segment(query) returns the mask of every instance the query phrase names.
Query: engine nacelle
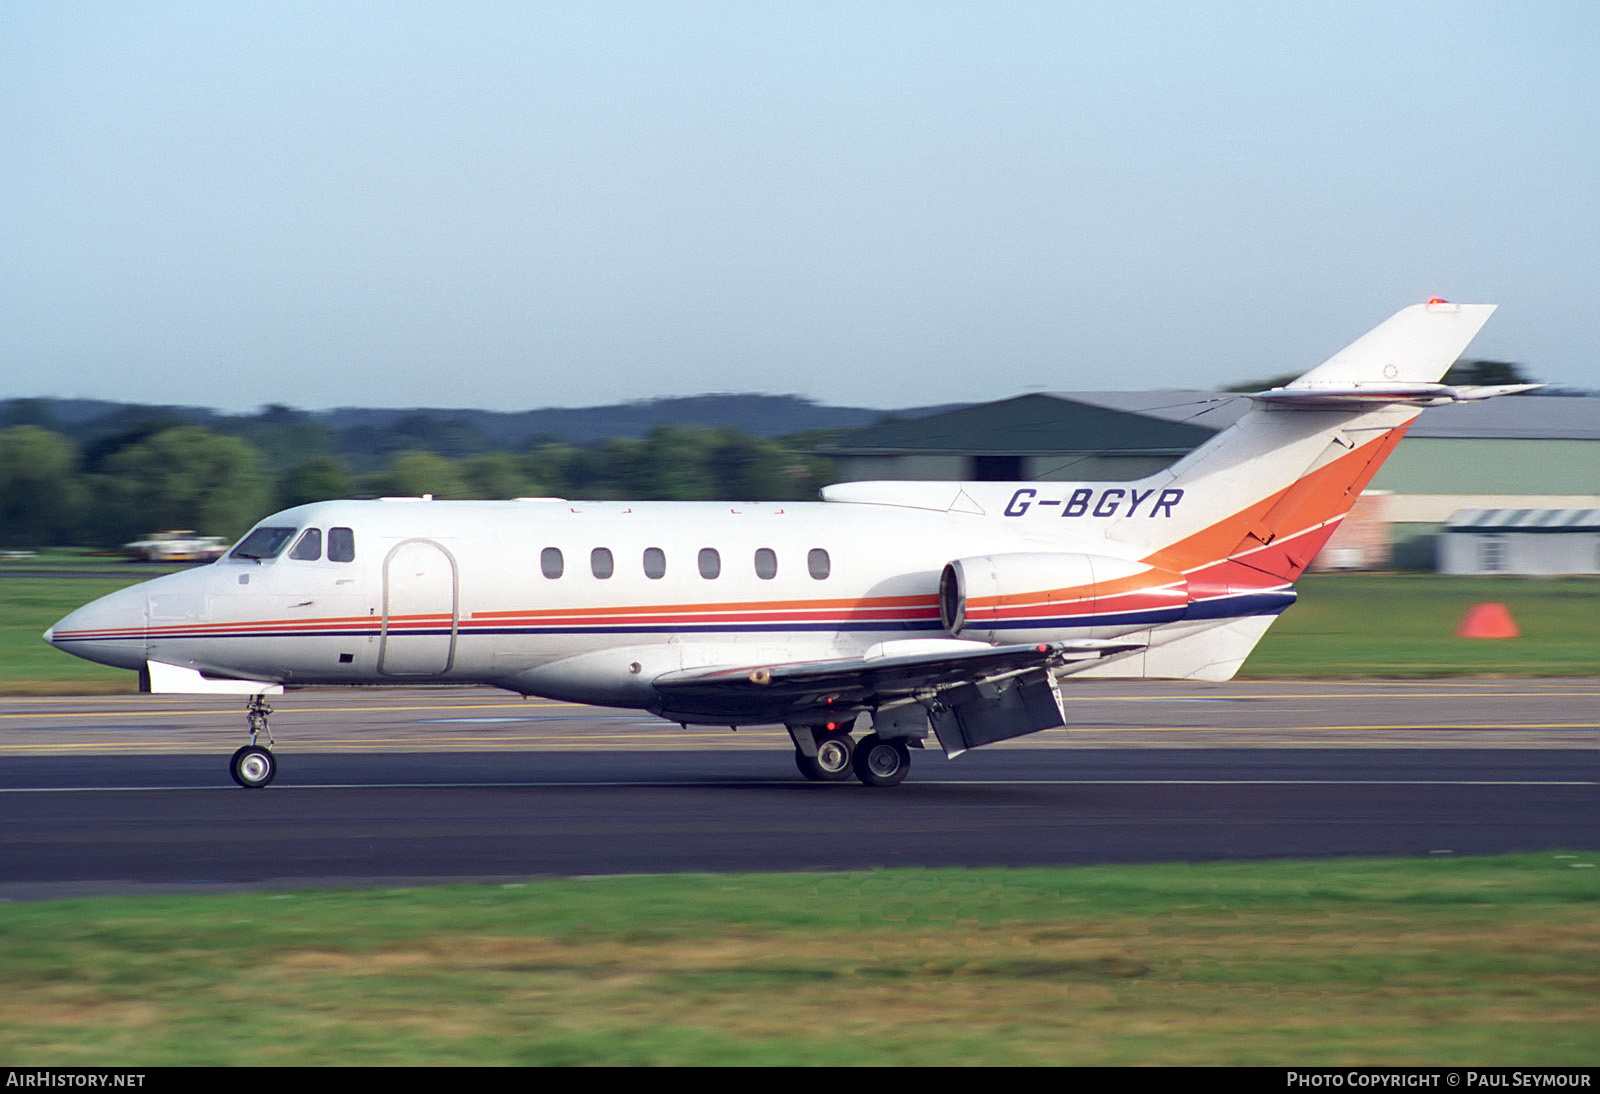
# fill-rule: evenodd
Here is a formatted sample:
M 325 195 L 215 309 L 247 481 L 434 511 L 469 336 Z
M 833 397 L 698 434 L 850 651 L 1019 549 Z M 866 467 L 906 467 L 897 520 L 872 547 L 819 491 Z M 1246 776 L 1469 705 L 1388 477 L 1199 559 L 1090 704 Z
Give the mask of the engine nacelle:
M 1064 637 L 1112 637 L 1185 617 L 1190 597 L 1184 576 L 1132 560 L 1087 554 L 1038 552 L 979 556 L 955 560 L 945 565 L 940 582 L 940 614 L 945 629 L 955 637 L 1002 643 L 1047 641 Z

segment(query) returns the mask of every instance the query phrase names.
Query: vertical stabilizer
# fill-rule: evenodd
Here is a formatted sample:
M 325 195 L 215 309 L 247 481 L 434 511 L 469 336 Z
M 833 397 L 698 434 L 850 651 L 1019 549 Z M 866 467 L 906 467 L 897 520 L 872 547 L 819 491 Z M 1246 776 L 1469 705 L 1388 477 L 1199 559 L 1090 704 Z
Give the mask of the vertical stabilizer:
M 1370 383 L 1438 383 L 1495 310 L 1495 305 L 1460 305 L 1437 300 L 1407 307 L 1285 387 L 1290 390 L 1313 389 Z
M 1150 631 L 1145 652 L 1084 669 L 1084 675 L 1134 675 L 1211 680 L 1230 679 L 1278 613 L 1293 600 L 1292 585 L 1326 542 L 1424 406 L 1511 393 L 1524 388 L 1454 388 L 1439 382 L 1494 310 L 1490 305 L 1457 305 L 1437 300 L 1405 309 L 1286 386 L 1254 394 L 1252 407 L 1237 423 L 1143 485 L 1182 496 L 1169 510 L 1175 518 L 1153 542 L 1152 522 L 1120 521 L 1112 534 L 1124 543 L 1147 550 L 1142 561 L 1163 570 L 1183 573 L 1190 598 L 1190 616 L 1183 623 Z
M 1285 387 L 1253 395 L 1254 405 L 1236 424 L 1147 482 L 1163 490 L 1183 490 L 1180 518 L 1161 528 L 1163 543 L 1149 542 L 1151 563 L 1186 573 L 1228 562 L 1256 569 L 1255 575 L 1237 575 L 1238 580 L 1288 582 L 1296 578 L 1338 524 L 1425 405 L 1451 400 L 1457 390 L 1437 383 L 1493 311 L 1493 306 L 1435 302 L 1406 308 Z M 1114 534 L 1125 541 L 1152 533 L 1151 522 L 1123 521 Z

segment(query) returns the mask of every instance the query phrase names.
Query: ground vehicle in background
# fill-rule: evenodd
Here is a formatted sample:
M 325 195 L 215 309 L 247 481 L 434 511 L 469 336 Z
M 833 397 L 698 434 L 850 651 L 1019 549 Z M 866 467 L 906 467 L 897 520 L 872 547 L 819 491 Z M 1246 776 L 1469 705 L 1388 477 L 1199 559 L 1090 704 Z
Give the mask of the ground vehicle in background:
M 123 545 L 122 552 L 127 556 L 139 561 L 167 563 L 188 562 L 212 562 L 221 557 L 230 545 L 221 537 L 199 535 L 191 530 L 171 530 L 151 534 L 142 539 Z

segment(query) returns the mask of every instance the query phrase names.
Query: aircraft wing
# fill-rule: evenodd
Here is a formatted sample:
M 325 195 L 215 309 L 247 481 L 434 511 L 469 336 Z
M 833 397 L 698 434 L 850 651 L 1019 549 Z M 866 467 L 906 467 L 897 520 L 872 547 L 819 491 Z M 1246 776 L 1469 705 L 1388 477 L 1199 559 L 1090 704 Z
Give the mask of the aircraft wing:
M 996 646 L 952 639 L 886 641 L 856 657 L 773 664 L 726 666 L 669 672 L 653 680 L 663 700 L 661 716 L 700 720 L 825 721 L 832 715 L 843 721 L 862 711 L 920 701 L 936 702 L 962 689 L 999 684 L 1014 678 L 1063 672 L 1112 654 L 1142 648 L 1144 643 L 1114 640 L 1078 640 Z

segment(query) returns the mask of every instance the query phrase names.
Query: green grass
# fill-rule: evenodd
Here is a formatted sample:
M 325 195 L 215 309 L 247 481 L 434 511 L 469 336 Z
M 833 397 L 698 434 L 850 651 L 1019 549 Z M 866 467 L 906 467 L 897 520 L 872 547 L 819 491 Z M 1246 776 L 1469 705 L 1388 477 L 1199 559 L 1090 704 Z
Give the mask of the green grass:
M 1241 674 L 1248 677 L 1363 676 L 1419 677 L 1453 675 L 1600 675 L 1600 579 L 1478 578 L 1396 574 L 1392 575 L 1310 575 L 1299 582 L 1300 599 L 1274 626 L 1246 663 Z M 1453 635 L 1469 607 L 1482 602 L 1505 602 L 1523 635 L 1515 639 L 1462 639 Z
M 393 890 L 103 898 L 0 906 L 0 1056 L 13 1065 L 324 1064 L 1434 1064 L 1592 1064 L 1600 1052 L 1600 875 L 1595 854 L 1002 870 L 885 871 L 866 874 L 663 876 Z
M 1241 675 L 1254 678 L 1352 676 L 1422 677 L 1452 675 L 1600 676 L 1600 579 L 1475 578 L 1428 575 L 1313 575 L 1300 582 L 1300 601 L 1281 617 L 1245 665 Z M 133 673 L 90 664 L 50 648 L 39 638 L 45 629 L 87 601 L 138 581 L 139 577 L 0 577 L 0 695 L 95 691 L 133 691 Z M 1469 606 L 1484 601 L 1505 602 L 1524 635 L 1512 640 L 1460 640 L 1452 635 Z
M 84 548 L 70 548 L 52 547 L 43 548 L 21 558 L 0 558 L 0 572 L 10 569 L 31 569 L 41 567 L 55 567 L 72 568 L 127 564 L 131 560 L 117 551 L 95 551 Z
M 0 576 L 0 694 L 30 694 L 132 692 L 138 688 L 135 673 L 94 664 L 58 651 L 43 641 L 42 633 L 70 612 L 96 598 L 137 582 L 138 578 L 108 577 L 26 577 Z

